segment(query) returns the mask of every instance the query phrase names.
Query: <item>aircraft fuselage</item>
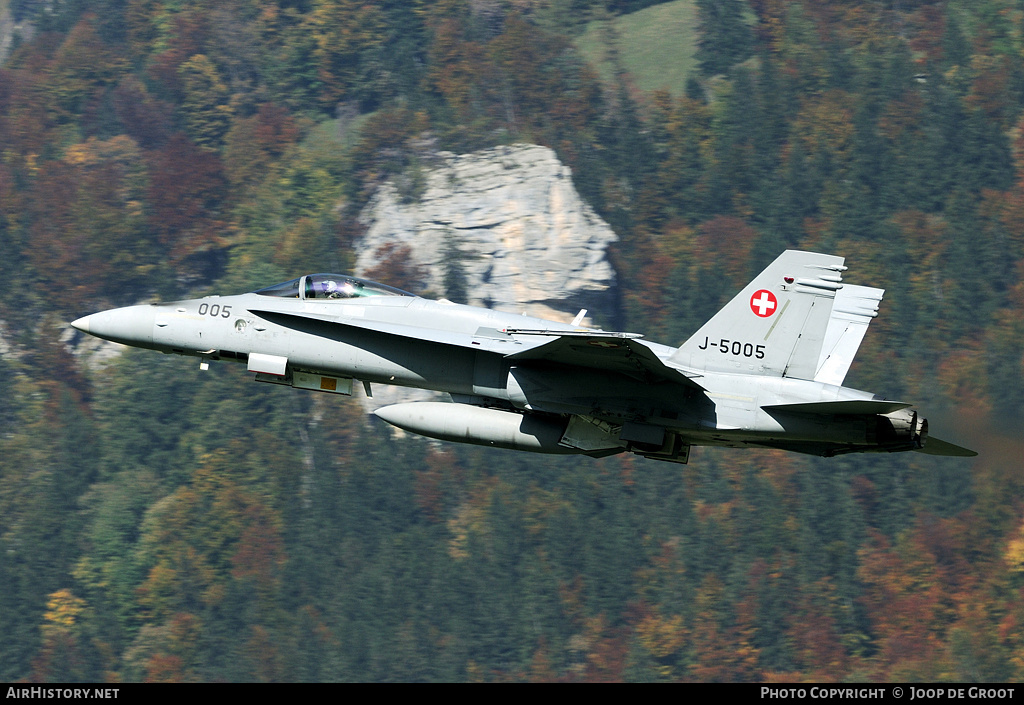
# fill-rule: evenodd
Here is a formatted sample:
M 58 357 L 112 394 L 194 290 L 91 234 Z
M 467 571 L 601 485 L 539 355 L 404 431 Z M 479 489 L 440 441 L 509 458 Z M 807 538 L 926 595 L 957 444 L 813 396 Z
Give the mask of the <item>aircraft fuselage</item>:
M 343 275 L 311 275 L 253 293 L 127 307 L 93 314 L 73 323 L 80 330 L 115 342 L 214 361 L 231 360 L 245 364 L 259 381 L 351 395 L 354 381 L 410 387 L 449 393 L 455 404 L 398 404 L 374 413 L 396 426 L 436 438 L 542 452 L 604 455 L 628 450 L 659 459 L 686 462 L 689 445 L 765 446 L 818 454 L 923 449 L 928 425 L 904 404 L 835 383 L 845 372 L 881 297 L 881 290 L 855 287 L 843 299 L 837 296 L 839 276 L 813 278 L 800 268 L 840 271 L 839 259 L 811 253 L 786 253 L 681 348 L 642 341 L 637 334 L 613 333 L 499 311 L 421 298 Z

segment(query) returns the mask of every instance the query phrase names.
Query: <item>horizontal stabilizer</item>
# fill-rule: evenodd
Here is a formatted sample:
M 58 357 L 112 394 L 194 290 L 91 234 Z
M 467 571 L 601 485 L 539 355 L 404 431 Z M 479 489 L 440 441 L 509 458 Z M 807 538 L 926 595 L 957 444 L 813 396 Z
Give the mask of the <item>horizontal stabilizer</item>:
M 914 450 L 921 453 L 938 456 L 963 457 L 974 457 L 979 454 L 975 451 L 929 436 L 925 441 L 923 447 Z
M 862 399 L 864 400 L 842 400 L 770 405 L 760 407 L 767 411 L 782 411 L 794 413 L 862 415 L 888 414 L 912 406 L 912 404 L 894 401 L 884 400 Z

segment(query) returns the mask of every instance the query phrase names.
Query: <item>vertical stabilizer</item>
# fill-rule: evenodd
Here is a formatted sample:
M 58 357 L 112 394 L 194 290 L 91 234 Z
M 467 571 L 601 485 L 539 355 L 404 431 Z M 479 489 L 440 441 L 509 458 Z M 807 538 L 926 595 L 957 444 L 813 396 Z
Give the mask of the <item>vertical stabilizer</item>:
M 878 315 L 878 307 L 884 293 L 883 289 L 862 286 L 846 285 L 836 292 L 823 346 L 820 353 L 818 369 L 814 377 L 815 381 L 840 386 L 843 381 L 864 337 L 871 320 Z
M 833 300 L 842 287 L 841 274 L 845 269 L 843 257 L 791 250 L 783 253 L 674 353 L 670 360 L 680 365 L 699 370 L 814 379 L 822 363 L 822 352 L 833 311 Z

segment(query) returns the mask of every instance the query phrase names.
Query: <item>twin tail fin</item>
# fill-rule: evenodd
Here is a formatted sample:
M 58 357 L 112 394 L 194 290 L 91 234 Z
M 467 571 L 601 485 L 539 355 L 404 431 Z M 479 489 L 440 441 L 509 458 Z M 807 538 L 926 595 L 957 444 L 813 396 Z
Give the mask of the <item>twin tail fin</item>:
M 847 269 L 841 256 L 789 250 L 783 253 L 763 271 L 673 354 L 671 361 L 694 370 L 786 377 L 841 384 L 882 297 L 883 289 L 842 285 L 842 273 Z

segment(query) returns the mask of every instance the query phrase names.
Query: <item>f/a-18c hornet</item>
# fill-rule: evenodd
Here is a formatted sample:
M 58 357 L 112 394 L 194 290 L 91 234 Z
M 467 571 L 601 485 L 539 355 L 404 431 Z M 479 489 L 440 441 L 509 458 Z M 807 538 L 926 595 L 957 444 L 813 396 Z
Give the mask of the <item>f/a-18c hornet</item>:
M 421 297 L 384 285 L 346 275 L 312 274 L 245 294 L 130 306 L 96 313 L 73 321 L 74 328 L 119 343 L 200 358 L 204 370 L 211 360 L 232 360 L 246 365 L 257 381 L 350 395 L 357 379 L 370 394 L 372 382 L 448 392 L 452 402 L 416 402 L 387 405 L 373 413 L 393 426 L 436 439 L 543 453 L 605 456 L 628 451 L 653 459 L 685 463 L 692 445 L 774 448 L 824 456 L 860 452 L 917 451 L 934 455 L 972 457 L 975 452 L 929 436 L 928 422 L 907 404 L 841 385 L 883 296 L 883 289 L 842 284 L 843 257 L 787 250 L 679 348 L 647 342 L 639 334 L 582 328 L 583 310 L 572 325 Z

